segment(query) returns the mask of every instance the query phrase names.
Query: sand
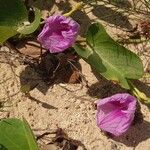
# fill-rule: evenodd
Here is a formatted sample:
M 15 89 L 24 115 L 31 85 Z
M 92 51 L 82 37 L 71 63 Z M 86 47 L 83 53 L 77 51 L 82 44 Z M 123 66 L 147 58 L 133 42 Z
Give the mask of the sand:
M 71 140 L 75 140 L 79 145 L 77 149 L 80 150 L 150 150 L 150 111 L 148 107 L 140 103 L 143 118 L 139 115 L 136 117 L 135 122 L 125 134 L 119 137 L 111 137 L 102 132 L 96 125 L 95 117 L 96 111 L 94 106 L 94 102 L 99 99 L 121 92 L 125 92 L 125 90 L 106 80 L 95 72 L 84 60 L 80 59 L 79 62 L 81 66 L 83 74 L 88 82 L 89 87 L 85 86 L 84 81 L 79 83 L 73 84 L 56 82 L 52 85 L 48 85 L 31 66 L 20 63 L 18 56 L 12 49 L 5 46 L 0 49 L 0 102 L 6 101 L 0 112 L 0 118 L 6 118 L 13 117 L 20 118 L 23 116 L 28 121 L 36 136 L 46 132 L 51 132 L 61 127 Z M 105 7 L 102 4 L 92 9 L 88 15 L 80 11 L 76 12 L 73 16 L 81 25 L 81 30 L 80 34 L 82 37 L 85 30 L 87 29 L 84 27 L 91 23 L 91 19 L 95 19 L 98 18 L 105 26 L 109 34 L 115 38 L 119 36 L 123 37 L 128 36 L 126 30 L 129 30 L 146 16 L 137 14 L 129 15 L 127 11 L 124 18 L 119 12 L 118 14 L 114 13 L 114 16 L 106 19 L 103 15 L 116 12 L 110 9 L 111 4 Z M 135 44 L 124 45 L 130 48 L 140 56 L 143 61 L 145 72 L 149 71 L 150 60 L 148 56 L 150 45 L 145 43 Z M 59 13 L 67 12 L 75 2 L 63 0 L 65 1 L 58 1 L 54 4 L 47 5 L 48 1 L 45 1 L 44 5 L 38 5 L 44 9 L 45 9 L 44 13 L 51 9 L 51 13 L 55 12 L 55 10 L 59 10 Z M 39 145 L 41 150 L 54 150 L 61 149 L 55 144 L 50 144 L 55 134 L 50 134 L 45 137 L 38 140 Z M 147 79 L 143 78 L 138 85 L 146 94 L 150 96 L 150 88 Z M 30 97 L 21 92 L 20 89 L 23 84 L 28 84 L 32 86 L 36 86 L 34 89 L 30 91 Z M 121 8 L 119 9 L 123 10 L 126 8 Z M 85 10 L 89 11 L 91 8 Z

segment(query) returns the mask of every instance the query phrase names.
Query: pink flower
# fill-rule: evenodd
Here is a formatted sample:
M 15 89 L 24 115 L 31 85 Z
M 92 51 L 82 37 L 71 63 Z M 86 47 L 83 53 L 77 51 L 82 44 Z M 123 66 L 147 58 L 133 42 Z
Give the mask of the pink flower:
M 98 127 L 102 129 L 104 131 L 111 133 L 116 136 L 120 136 L 122 134 L 127 131 L 131 124 L 134 118 L 134 114 L 136 109 L 136 98 L 126 93 L 122 94 L 116 94 L 110 97 L 102 99 L 97 102 L 97 123 Z
M 42 44 L 44 48 L 48 49 L 51 53 L 56 53 L 61 52 L 65 50 L 71 46 L 75 41 L 78 34 L 79 28 L 79 24 L 70 18 L 65 17 L 65 16 L 58 15 L 56 16 L 50 16 L 45 22 L 45 23 L 44 27 L 42 31 L 38 36 L 38 41 Z

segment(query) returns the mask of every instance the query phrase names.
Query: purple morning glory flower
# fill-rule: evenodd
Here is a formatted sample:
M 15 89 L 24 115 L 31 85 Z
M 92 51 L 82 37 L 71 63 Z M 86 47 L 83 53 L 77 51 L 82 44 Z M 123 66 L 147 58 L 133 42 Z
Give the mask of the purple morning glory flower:
M 45 23 L 44 27 L 42 31 L 38 36 L 38 40 L 42 45 L 43 47 L 47 49 L 52 53 L 56 53 L 61 52 L 65 50 L 71 46 L 75 41 L 78 34 L 79 28 L 79 24 L 75 21 L 73 19 L 69 18 L 66 17 L 61 15 L 56 15 L 58 16 L 50 16 L 45 22 Z
M 131 124 L 134 118 L 134 114 L 136 109 L 136 98 L 126 93 L 122 93 L 124 94 L 116 94 L 110 97 L 105 98 L 98 101 L 97 104 L 97 123 L 98 127 L 102 129 L 102 130 L 110 133 L 116 136 L 120 136 L 122 134 L 127 131 Z

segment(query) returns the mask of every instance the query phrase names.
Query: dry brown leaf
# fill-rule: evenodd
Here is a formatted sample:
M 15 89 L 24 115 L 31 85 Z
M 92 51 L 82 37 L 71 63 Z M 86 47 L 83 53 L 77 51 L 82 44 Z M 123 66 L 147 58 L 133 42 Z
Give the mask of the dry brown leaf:
M 20 42 L 19 44 L 17 44 L 16 48 L 17 48 L 19 52 L 25 55 L 30 56 L 34 58 L 37 58 L 38 57 L 45 52 L 46 52 L 46 50 L 42 48 L 41 47 L 41 46 L 38 42 L 34 41 L 24 41 Z
M 80 76 L 79 71 L 75 70 L 73 70 L 68 79 L 67 83 L 73 83 L 71 84 L 78 83 L 80 82 Z

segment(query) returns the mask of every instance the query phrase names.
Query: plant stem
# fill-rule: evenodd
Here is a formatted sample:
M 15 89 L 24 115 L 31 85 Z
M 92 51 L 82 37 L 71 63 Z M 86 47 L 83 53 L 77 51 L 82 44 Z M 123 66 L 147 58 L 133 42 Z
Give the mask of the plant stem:
M 138 39 L 120 39 L 122 40 L 117 40 L 117 42 L 125 44 L 130 44 L 134 43 L 138 44 L 139 43 L 149 42 L 149 40 L 145 39 L 144 40 Z
M 82 8 L 83 4 L 81 1 L 80 3 L 76 3 L 78 4 L 69 12 L 64 14 L 64 16 L 68 17 L 72 15 L 75 11 L 80 10 Z
M 147 103 L 145 104 L 150 104 L 150 98 L 145 95 L 146 94 L 140 91 L 134 86 L 132 82 L 128 80 L 128 82 L 131 88 L 132 93 L 142 102 Z

